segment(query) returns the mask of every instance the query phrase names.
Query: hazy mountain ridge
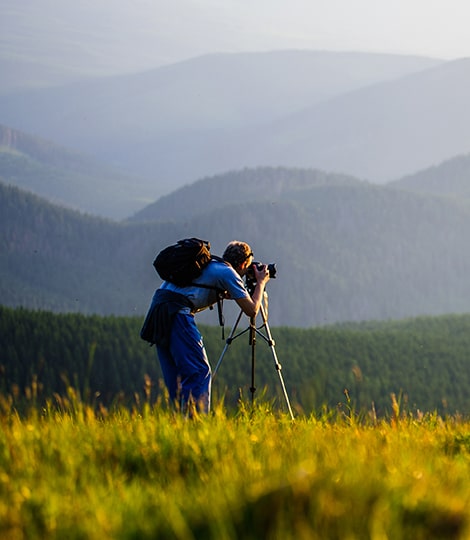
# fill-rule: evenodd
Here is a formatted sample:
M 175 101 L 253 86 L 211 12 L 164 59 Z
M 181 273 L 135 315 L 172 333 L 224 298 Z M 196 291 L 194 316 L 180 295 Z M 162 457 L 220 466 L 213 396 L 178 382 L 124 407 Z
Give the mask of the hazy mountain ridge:
M 135 12 L 135 6 L 126 5 L 120 6 L 111 1 L 103 1 L 98 4 L 89 0 L 84 0 L 75 6 L 58 0 L 43 0 L 39 3 L 33 2 L 17 2 L 13 0 L 2 0 L 2 13 L 0 39 L 0 94 L 28 87 L 47 87 L 76 80 L 126 71 L 138 71 L 154 62 L 162 63 L 162 59 L 156 51 L 137 46 L 133 50 L 123 37 L 123 20 L 130 22 Z M 134 31 L 142 37 L 142 23 Z
M 0 178 L 5 182 L 31 191 L 57 203 L 86 212 L 115 219 L 122 219 L 152 199 L 149 193 L 144 194 L 134 187 L 140 183 L 136 177 L 127 176 L 90 157 L 0 124 Z
M 438 163 L 459 154 L 464 154 L 469 151 L 470 129 L 470 113 L 467 105 L 470 88 L 470 59 L 463 59 L 443 64 L 390 81 L 382 82 L 340 96 L 298 112 L 243 136 L 246 141 L 258 141 L 250 153 L 249 142 L 244 149 L 248 166 L 275 161 L 286 166 L 308 167 L 313 166 L 325 170 L 342 172 L 379 183 L 392 180 Z
M 149 205 L 131 217 L 129 221 L 157 221 L 166 220 L 179 221 L 212 211 L 227 205 L 264 201 L 275 203 L 287 198 L 292 191 L 303 191 L 313 187 L 335 184 L 345 185 L 359 183 L 357 179 L 344 175 L 332 174 L 317 170 L 260 167 L 258 168 L 233 171 L 207 178 L 204 178 L 180 188 Z
M 247 168 L 200 179 L 175 190 L 169 194 L 154 200 L 157 189 L 145 191 L 141 186 L 141 179 L 123 175 L 90 157 L 0 124 L 0 178 L 5 182 L 31 191 L 52 201 L 87 213 L 119 220 L 125 218 L 131 221 L 176 220 L 208 211 L 208 199 L 219 205 L 224 204 L 229 200 L 236 202 L 265 199 L 275 201 L 291 188 L 291 180 L 296 179 L 292 189 L 301 189 L 321 183 L 355 183 L 364 181 L 351 176 L 311 169 L 272 167 Z M 462 155 L 387 184 L 392 187 L 463 198 L 470 197 L 470 156 Z M 232 182 L 237 184 L 237 189 L 233 190 Z
M 86 78 L 101 76 L 97 69 L 94 73 L 85 70 L 76 69 L 69 65 L 65 64 L 58 64 L 52 65 L 45 60 L 36 58 L 32 55 L 28 57 L 12 55 L 0 50 L 0 72 L 3 74 L 0 82 L 0 95 L 7 95 L 24 90 L 26 88 L 50 88 Z
M 389 185 L 393 187 L 399 187 L 420 192 L 449 196 L 465 200 L 470 198 L 470 155 L 467 154 L 454 157 L 438 165 L 427 168 L 412 175 L 408 175 L 398 180 L 390 182 Z
M 109 314 L 144 314 L 158 279 L 151 265 L 155 254 L 167 244 L 185 236 L 198 236 L 209 240 L 218 255 L 231 238 L 245 239 L 253 246 L 256 260 L 277 263 L 278 275 L 269 285 L 271 323 L 276 325 L 307 326 L 344 321 L 400 318 L 424 314 L 429 315 L 470 311 L 470 254 L 467 248 L 470 229 L 470 207 L 441 197 L 360 182 L 338 183 L 323 182 L 309 188 L 292 180 L 291 187 L 278 201 L 256 200 L 241 202 L 221 201 L 216 189 L 206 191 L 208 212 L 182 220 L 118 224 L 58 208 L 18 189 L 1 185 L 0 224 L 4 232 L 1 253 L 1 304 L 63 311 Z M 271 169 L 264 169 L 266 190 L 279 184 L 279 178 L 270 179 Z M 209 311 L 201 320 L 217 325 L 216 315 Z M 232 314 L 227 302 L 228 324 Z M 210 180 L 198 187 L 211 186 Z M 243 171 L 249 177 L 253 172 Z
M 4 124 L 57 141 L 77 150 L 92 154 L 114 165 L 147 177 L 147 182 L 139 184 L 143 192 L 160 187 L 158 197 L 198 178 L 250 166 L 298 166 L 278 150 L 270 132 L 272 122 L 354 90 L 441 65 L 443 61 L 426 58 L 358 53 L 333 53 L 310 51 L 280 51 L 282 52 L 208 55 L 143 73 L 81 82 L 54 89 L 28 90 L 0 97 L 0 119 Z M 309 147 L 307 153 L 298 157 L 300 167 L 306 167 L 306 155 L 312 157 L 309 167 L 355 174 L 342 164 L 340 152 L 332 167 L 323 167 Z M 265 138 L 274 144 L 275 155 L 266 151 Z M 268 133 L 258 126 L 269 125 Z M 282 141 L 284 133 L 273 134 Z M 331 120 L 327 119 L 321 126 L 328 126 Z M 360 122 L 356 128 L 360 136 Z
M 142 190 L 140 179 L 123 175 L 90 157 L 0 124 L 0 178 L 5 182 L 29 190 L 54 202 L 89 213 L 114 219 L 127 218 L 131 221 L 178 219 L 207 211 L 207 192 L 218 205 L 225 203 L 229 197 L 232 202 L 264 199 L 274 201 L 290 188 L 291 179 L 296 178 L 294 189 L 302 189 L 323 182 L 355 183 L 363 181 L 348 175 L 324 172 L 320 170 L 279 167 L 260 167 L 252 169 L 236 170 L 200 179 L 153 201 L 152 192 Z M 470 197 L 470 156 L 464 155 L 455 157 L 440 164 L 388 183 L 389 186 L 436 194 L 465 198 Z M 231 182 L 237 183 L 238 189 L 234 191 Z M 267 186 L 265 177 L 268 172 L 270 181 Z M 279 179 L 279 184 L 272 184 L 275 178 Z

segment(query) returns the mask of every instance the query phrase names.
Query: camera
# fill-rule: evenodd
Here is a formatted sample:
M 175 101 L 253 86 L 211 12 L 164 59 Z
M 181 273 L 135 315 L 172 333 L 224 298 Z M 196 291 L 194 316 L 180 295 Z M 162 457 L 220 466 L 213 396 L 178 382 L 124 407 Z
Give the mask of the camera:
M 246 273 L 246 283 L 249 289 L 253 289 L 256 285 L 256 277 L 254 271 L 254 267 L 260 270 L 263 264 L 259 262 L 253 262 L 248 269 Z M 277 269 L 275 263 L 271 263 L 267 265 L 268 272 L 271 279 L 276 278 Z

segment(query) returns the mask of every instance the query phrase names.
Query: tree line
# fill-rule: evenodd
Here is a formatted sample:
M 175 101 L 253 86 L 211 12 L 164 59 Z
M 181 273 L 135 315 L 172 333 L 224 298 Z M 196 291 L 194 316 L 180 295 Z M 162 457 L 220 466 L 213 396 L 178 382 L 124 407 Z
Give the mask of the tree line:
M 264 179 L 265 193 L 253 192 L 253 200 L 249 201 L 250 189 L 246 183 L 242 201 L 233 203 L 230 196 L 219 197 L 214 182 L 201 182 L 201 196 L 207 194 L 206 205 L 198 204 L 193 190 L 182 190 L 178 199 L 184 208 L 194 204 L 202 212 L 182 220 L 175 214 L 175 221 L 140 221 L 116 223 L 61 208 L 23 191 L 0 183 L 0 300 L 3 305 L 63 312 L 125 316 L 143 314 L 159 280 L 152 266 L 156 254 L 167 245 L 182 237 L 195 236 L 209 240 L 215 254 L 221 254 L 228 241 L 235 238 L 249 241 L 258 261 L 277 264 L 279 277 L 268 286 L 272 296 L 270 319 L 276 326 L 306 327 L 343 321 L 386 320 L 426 314 L 465 313 L 470 311 L 470 255 L 466 249 L 470 225 L 470 207 L 445 198 L 412 194 L 401 190 L 339 180 L 303 179 L 300 174 L 293 184 L 288 184 L 288 171 L 263 170 L 246 178 Z M 226 184 L 221 193 L 230 193 Z M 213 324 L 212 320 L 204 318 L 204 322 Z
M 309 414 L 324 408 L 349 407 L 358 412 L 373 412 L 379 416 L 390 414 L 393 394 L 404 410 L 466 415 L 470 409 L 470 315 L 450 315 L 385 322 L 355 323 L 305 329 L 282 327 L 271 328 L 274 344 L 273 348 L 260 336 L 253 347 L 249 342 L 243 318 L 233 340 L 227 347 L 218 326 L 201 326 L 212 367 L 221 362 L 213 383 L 213 401 L 223 400 L 228 408 L 236 408 L 238 400 L 263 399 L 272 400 L 282 408 L 285 404 L 273 351 L 282 367 L 281 372 L 291 404 L 302 413 Z M 13 399 L 19 404 L 33 392 L 39 403 L 54 402 L 54 396 L 64 396 L 70 386 L 85 400 L 108 407 L 117 403 L 129 405 L 143 399 L 155 400 L 165 395 L 155 349 L 142 341 L 139 334 L 143 318 L 54 313 L 16 308 L 0 307 L 0 391 L 4 398 Z M 226 327 L 225 338 L 231 329 Z

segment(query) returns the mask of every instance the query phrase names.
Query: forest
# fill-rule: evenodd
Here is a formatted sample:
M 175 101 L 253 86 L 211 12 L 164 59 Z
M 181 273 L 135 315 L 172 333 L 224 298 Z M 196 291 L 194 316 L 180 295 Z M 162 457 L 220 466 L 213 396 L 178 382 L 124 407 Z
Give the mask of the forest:
M 221 176 L 199 182 L 165 201 L 168 206 L 186 208 L 191 205 L 198 211 L 157 220 L 156 215 L 118 223 L 65 209 L 17 188 L 0 183 L 0 301 L 2 305 L 63 312 L 122 316 L 143 315 L 159 280 L 152 266 L 155 255 L 167 245 L 187 236 L 196 236 L 210 241 L 214 254 L 221 254 L 227 242 L 235 237 L 249 242 L 258 261 L 278 264 L 278 278 L 270 283 L 270 320 L 275 326 L 308 327 L 350 321 L 401 319 L 405 317 L 470 312 L 470 256 L 467 248 L 470 225 L 470 210 L 467 203 L 443 197 L 412 193 L 402 189 L 374 186 L 347 178 L 313 171 L 261 168 Z M 213 319 L 207 318 L 203 322 L 213 325 Z M 239 200 L 230 196 L 236 190 Z
M 388 416 L 396 405 L 409 413 L 434 412 L 443 415 L 468 415 L 470 408 L 470 314 L 407 319 L 384 322 L 353 323 L 306 329 L 273 327 L 274 350 L 281 365 L 288 396 L 297 415 L 346 407 L 360 414 Z M 84 401 L 94 406 L 111 407 L 116 404 L 130 406 L 144 399 L 154 401 L 165 398 L 155 349 L 140 339 L 141 317 L 92 316 L 0 307 L 0 388 L 2 396 L 20 410 L 33 400 L 35 404 L 56 404 L 58 396 L 65 396 L 72 387 Z M 218 326 L 201 326 L 212 369 L 221 360 L 213 385 L 213 402 L 223 404 L 230 410 L 236 410 L 239 401 L 267 399 L 283 410 L 286 405 L 271 348 L 263 339 L 259 338 L 254 349 L 249 343 L 241 321 L 239 336 L 224 350 L 225 343 Z M 253 365 L 256 392 L 251 393 Z M 225 328 L 226 339 L 231 328 Z

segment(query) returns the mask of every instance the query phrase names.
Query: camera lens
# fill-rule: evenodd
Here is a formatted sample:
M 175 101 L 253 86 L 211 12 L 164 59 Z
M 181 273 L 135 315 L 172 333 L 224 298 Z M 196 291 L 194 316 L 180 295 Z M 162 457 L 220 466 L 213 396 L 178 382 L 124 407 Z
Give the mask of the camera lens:
M 275 263 L 272 263 L 267 266 L 270 278 L 275 278 L 276 276 L 277 271 Z

